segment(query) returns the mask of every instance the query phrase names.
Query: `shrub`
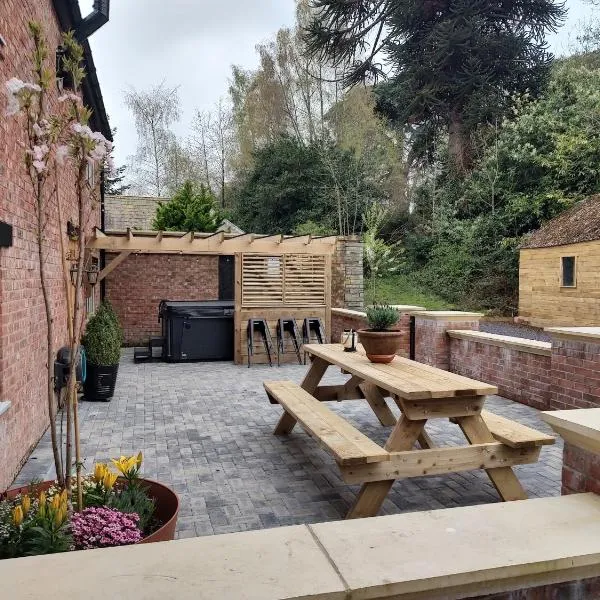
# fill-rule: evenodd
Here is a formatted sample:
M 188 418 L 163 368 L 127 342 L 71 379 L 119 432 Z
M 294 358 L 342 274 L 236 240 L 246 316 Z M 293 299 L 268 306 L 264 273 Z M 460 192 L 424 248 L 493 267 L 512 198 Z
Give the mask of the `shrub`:
M 117 317 L 111 305 L 107 301 L 103 301 L 95 313 L 89 320 L 87 324 L 85 333 L 82 339 L 82 343 L 85 348 L 88 362 L 95 365 L 114 365 L 118 363 L 120 358 L 120 351 L 123 338 L 122 330 Z
M 366 309 L 367 318 L 369 326 L 372 330 L 379 331 L 383 331 L 388 330 L 397 323 L 400 317 L 399 311 L 391 306 L 387 305 L 375 305 Z

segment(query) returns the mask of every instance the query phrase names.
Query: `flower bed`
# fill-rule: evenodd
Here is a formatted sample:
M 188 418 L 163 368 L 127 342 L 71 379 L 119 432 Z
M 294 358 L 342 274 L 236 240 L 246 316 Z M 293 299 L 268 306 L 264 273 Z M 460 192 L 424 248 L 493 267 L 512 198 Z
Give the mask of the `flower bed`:
M 11 558 L 24 556 L 170 540 L 174 538 L 179 506 L 177 495 L 167 487 L 139 476 L 142 459 L 141 453 L 137 456 L 116 458 L 113 462 L 121 474 L 115 473 L 105 464 L 97 464 L 93 473 L 83 478 L 83 505 L 80 511 L 76 505 L 71 505 L 66 491 L 58 489 L 56 482 L 50 481 L 10 490 L 0 502 L 0 558 Z

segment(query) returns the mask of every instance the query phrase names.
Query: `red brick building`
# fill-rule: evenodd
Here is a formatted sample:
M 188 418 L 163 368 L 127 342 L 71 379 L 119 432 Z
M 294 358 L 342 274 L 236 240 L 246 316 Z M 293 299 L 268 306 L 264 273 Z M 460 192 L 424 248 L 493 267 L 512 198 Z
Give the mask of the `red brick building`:
M 0 379 L 0 492 L 8 487 L 32 448 L 48 427 L 46 388 L 46 328 L 40 281 L 36 239 L 36 217 L 32 187 L 23 163 L 25 135 L 22 117 L 5 117 L 5 99 L 3 93 L 0 97 L 0 237 Z M 28 23 L 33 20 L 42 24 L 48 45 L 48 66 L 55 65 L 55 53 L 60 44 L 61 32 L 74 30 L 84 47 L 87 76 L 83 88 L 84 102 L 94 111 L 90 126 L 110 139 L 110 131 L 89 46 L 86 37 L 108 19 L 108 0 L 96 0 L 93 12 L 83 20 L 77 0 L 0 0 L 0 87 L 12 76 L 30 82 L 33 44 L 29 36 Z M 59 236 L 63 235 L 67 244 L 66 231 L 60 233 L 52 213 L 56 199 L 49 200 L 49 217 L 45 235 L 47 246 L 47 270 L 50 280 L 55 329 L 54 345 L 56 350 L 67 342 L 65 302 Z M 77 223 L 76 200 L 73 182 L 64 171 L 58 178 L 65 222 L 71 220 Z M 49 95 L 49 112 L 57 105 L 58 88 L 54 86 Z M 102 224 L 99 209 L 93 224 Z

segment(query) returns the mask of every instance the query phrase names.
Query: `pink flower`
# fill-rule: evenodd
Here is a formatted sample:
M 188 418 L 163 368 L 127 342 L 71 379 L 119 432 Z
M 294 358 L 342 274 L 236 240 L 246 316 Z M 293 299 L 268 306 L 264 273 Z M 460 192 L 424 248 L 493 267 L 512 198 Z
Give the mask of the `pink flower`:
M 14 77 L 5 82 L 5 93 L 7 97 L 7 107 L 5 112 L 6 116 L 11 116 L 17 114 L 21 109 L 24 98 L 32 94 L 41 92 L 41 87 L 36 84 L 26 83 L 17 78 Z
M 59 145 L 56 149 L 56 159 L 58 163 L 62 165 L 66 163 L 65 162 L 69 154 L 69 147 L 65 145 Z
M 58 102 L 63 102 L 67 101 L 80 102 L 80 98 L 78 95 L 71 93 L 67 93 L 58 97 Z
M 73 515 L 71 523 L 71 528 L 75 547 L 79 549 L 85 549 L 125 545 L 137 543 L 142 539 L 142 534 L 138 526 L 139 520 L 137 513 L 126 513 L 106 507 L 91 507 Z
M 33 168 L 35 169 L 38 174 L 41 174 L 46 171 L 47 167 L 46 163 L 40 160 L 34 160 L 32 163 Z

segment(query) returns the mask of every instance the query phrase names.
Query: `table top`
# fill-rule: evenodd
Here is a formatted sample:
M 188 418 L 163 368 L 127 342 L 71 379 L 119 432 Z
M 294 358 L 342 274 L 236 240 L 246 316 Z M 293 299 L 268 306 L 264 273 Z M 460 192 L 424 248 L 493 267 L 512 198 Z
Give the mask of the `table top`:
M 446 398 L 498 394 L 497 387 L 398 356 L 389 364 L 371 363 L 361 349 L 354 353 L 344 352 L 341 344 L 306 344 L 302 349 L 311 355 L 322 359 L 332 365 L 336 365 L 345 371 L 405 399 Z

